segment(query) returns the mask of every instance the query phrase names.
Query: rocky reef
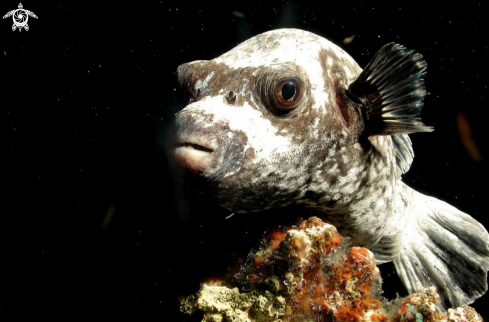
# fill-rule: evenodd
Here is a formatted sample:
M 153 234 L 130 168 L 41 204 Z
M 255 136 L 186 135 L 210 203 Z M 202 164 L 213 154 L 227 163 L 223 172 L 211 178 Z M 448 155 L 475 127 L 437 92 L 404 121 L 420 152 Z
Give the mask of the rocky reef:
M 347 238 L 340 236 L 335 227 L 325 223 L 316 217 L 312 217 L 291 228 L 272 232 L 258 250 L 252 253 L 246 262 L 237 273 L 231 273 L 222 280 L 204 283 L 197 294 L 181 298 L 181 311 L 190 314 L 200 310 L 204 314 L 203 321 L 210 322 L 299 322 L 343 321 L 348 322 L 364 321 L 381 322 L 482 321 L 481 317 L 473 308 L 466 306 L 460 308 L 444 310 L 439 303 L 439 297 L 434 288 L 428 288 L 402 299 L 388 301 L 382 297 L 381 280 L 374 256 L 368 249 L 350 246 Z

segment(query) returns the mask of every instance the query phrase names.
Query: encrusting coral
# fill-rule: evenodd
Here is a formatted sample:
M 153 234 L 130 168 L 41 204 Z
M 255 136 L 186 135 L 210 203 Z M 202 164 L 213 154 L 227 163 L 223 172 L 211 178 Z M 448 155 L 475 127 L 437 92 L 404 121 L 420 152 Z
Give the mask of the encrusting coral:
M 225 277 L 222 281 L 202 284 L 199 293 L 181 298 L 181 311 L 187 313 L 192 313 L 198 310 L 204 312 L 204 322 L 249 322 L 302 321 L 381 322 L 482 321 L 481 317 L 473 308 L 466 306 L 445 311 L 437 304 L 439 297 L 434 288 L 428 288 L 391 304 L 381 297 L 381 278 L 372 253 L 365 248 L 349 246 L 347 239 L 340 236 L 334 226 L 325 223 L 316 217 L 312 217 L 291 229 L 272 232 L 260 249 L 252 254 L 250 260 L 238 273 Z

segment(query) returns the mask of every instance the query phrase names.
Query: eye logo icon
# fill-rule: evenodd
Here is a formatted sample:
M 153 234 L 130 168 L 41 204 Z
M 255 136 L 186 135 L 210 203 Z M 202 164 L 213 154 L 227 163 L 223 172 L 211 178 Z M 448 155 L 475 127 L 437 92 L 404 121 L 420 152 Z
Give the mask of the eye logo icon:
M 13 19 L 12 31 L 14 31 L 18 28 L 20 33 L 23 27 L 27 32 L 29 29 L 29 27 L 27 23 L 28 21 L 29 16 L 37 19 L 39 17 L 32 12 L 28 10 L 23 9 L 23 7 L 22 3 L 19 3 L 18 8 L 11 11 L 4 15 L 3 19 L 10 17 L 11 15 Z

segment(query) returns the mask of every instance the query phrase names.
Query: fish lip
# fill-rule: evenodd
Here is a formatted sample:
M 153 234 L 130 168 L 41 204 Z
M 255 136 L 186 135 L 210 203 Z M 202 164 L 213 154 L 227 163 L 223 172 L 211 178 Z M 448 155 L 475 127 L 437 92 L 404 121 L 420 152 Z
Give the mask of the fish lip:
M 178 140 L 178 141 L 174 143 L 174 149 L 181 148 L 193 149 L 197 151 L 200 151 L 206 153 L 211 153 L 215 151 L 216 149 L 213 145 L 209 144 L 205 144 L 205 145 L 193 142 L 192 141 Z
M 182 170 L 189 173 L 195 174 L 200 176 L 203 175 L 210 170 L 215 162 L 215 153 L 218 145 L 213 142 L 205 141 L 198 137 L 196 138 L 178 138 L 173 142 L 172 147 L 173 160 L 176 166 Z

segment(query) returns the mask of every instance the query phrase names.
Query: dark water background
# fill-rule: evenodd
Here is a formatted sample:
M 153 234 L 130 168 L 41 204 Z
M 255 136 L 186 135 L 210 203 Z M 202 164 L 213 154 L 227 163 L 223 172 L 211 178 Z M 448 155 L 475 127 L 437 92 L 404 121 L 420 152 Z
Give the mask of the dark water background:
M 179 314 L 177 297 L 195 292 L 202 279 L 222 273 L 223 267 L 256 246 L 265 231 L 276 223 L 280 216 L 249 215 L 223 219 L 229 213 L 202 198 L 175 192 L 161 143 L 173 115 L 181 106 L 176 100 L 176 69 L 179 64 L 193 60 L 214 58 L 254 35 L 274 28 L 293 27 L 315 32 L 341 46 L 363 67 L 383 44 L 393 41 L 420 52 L 429 64 L 426 85 L 428 92 L 422 116 L 426 124 L 435 126 L 435 133 L 411 135 L 416 156 L 411 169 L 404 178 L 409 185 L 423 192 L 449 202 L 488 226 L 487 158 L 488 154 L 486 113 L 489 106 L 489 53 L 486 30 L 489 26 L 489 5 L 483 2 L 432 1 L 423 5 L 410 2 L 388 1 L 384 3 L 342 2 L 273 1 L 257 3 L 205 1 L 193 4 L 182 1 L 160 1 L 117 4 L 94 2 L 72 3 L 29 1 L 22 4 L 40 18 L 29 18 L 30 31 L 11 32 L 12 18 L 0 20 L 0 121 L 2 125 L 1 151 L 0 266 L 0 314 L 31 315 L 69 320 L 78 316 L 117 318 L 136 313 L 140 320 L 195 321 L 199 318 Z M 387 296 L 404 292 L 389 265 L 382 268 Z M 1 1 L 0 10 L 2 15 L 18 6 L 17 1 Z M 487 295 L 473 304 L 486 319 Z M 353 42 L 344 45 L 343 40 L 353 35 Z

